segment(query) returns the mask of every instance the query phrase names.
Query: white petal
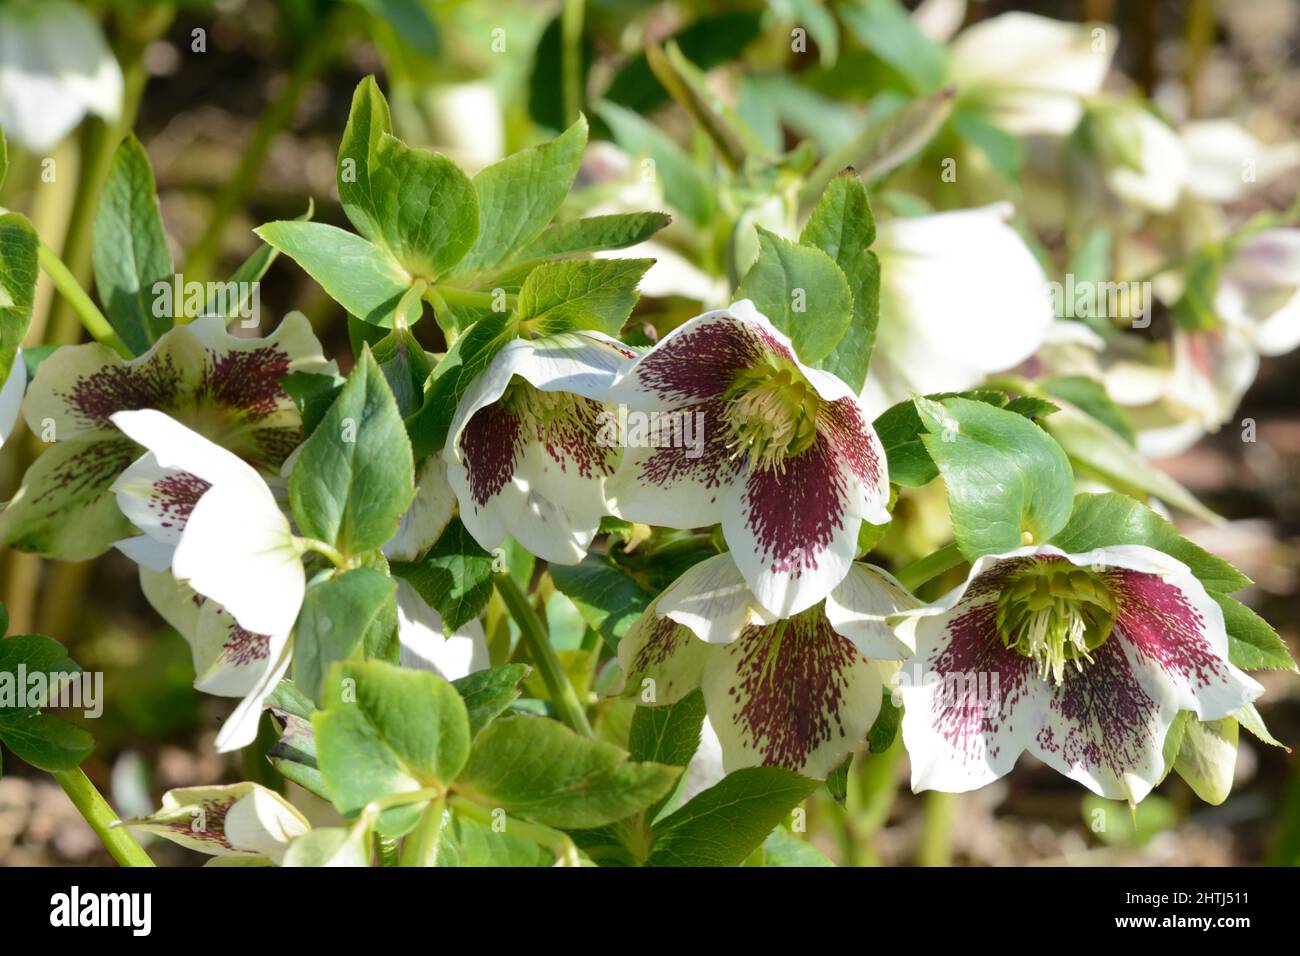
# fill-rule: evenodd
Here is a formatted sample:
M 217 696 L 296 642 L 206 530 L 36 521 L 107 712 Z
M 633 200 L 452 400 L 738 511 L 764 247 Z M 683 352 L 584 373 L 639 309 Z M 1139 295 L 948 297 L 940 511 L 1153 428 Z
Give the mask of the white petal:
M 448 481 L 446 463 L 439 455 L 431 455 L 422 462 L 416 475 L 416 492 L 411 505 L 403 516 L 394 537 L 382 547 L 383 554 L 391 561 L 414 561 L 428 551 L 437 540 L 451 519 L 457 499 Z
M 218 753 L 225 753 L 240 749 L 251 743 L 256 738 L 264 702 L 287 672 L 292 659 L 292 643 L 286 642 L 279 658 L 265 673 L 248 695 L 238 704 L 217 735 L 215 746 Z
M 468 622 L 450 636 L 444 635 L 443 622 L 436 610 L 429 606 L 410 583 L 396 577 L 396 596 L 401 663 L 403 667 L 430 671 L 451 682 L 490 666 L 487 644 L 481 625 L 476 619 Z
M 1106 175 L 1107 184 L 1119 198 L 1139 208 L 1157 212 L 1167 212 L 1174 207 L 1185 185 L 1189 162 L 1185 148 L 1175 132 L 1160 120 L 1144 109 L 1132 108 L 1133 127 L 1138 138 L 1139 168 L 1135 169 L 1123 164 L 1112 164 Z
M 19 417 L 19 413 L 27 381 L 26 365 L 20 349 L 16 355 L 10 372 L 0 389 L 0 446 L 7 442 L 12 434 Z
M 305 818 L 280 795 L 254 783 L 250 793 L 231 806 L 224 819 L 226 839 L 237 849 L 258 854 L 279 865 L 291 840 L 309 831 L 310 825 Z
M 845 578 L 826 598 L 825 612 L 834 630 L 849 639 L 866 658 L 877 660 L 902 660 L 914 653 L 900 629 L 887 621 L 901 612 L 919 607 L 923 604 L 889 573 L 873 565 L 855 562 Z
M 1187 188 L 1192 194 L 1212 202 L 1223 203 L 1232 202 L 1265 185 L 1300 163 L 1300 143 L 1290 142 L 1274 145 L 1263 144 L 1239 124 L 1231 120 L 1215 119 L 1185 123 L 1178 131 L 1189 157 Z
M 732 642 L 748 625 L 773 623 L 775 617 L 758 604 L 730 554 L 719 554 L 694 565 L 673 582 L 660 596 L 657 602 L 657 612 L 690 629 L 703 641 L 718 644 Z

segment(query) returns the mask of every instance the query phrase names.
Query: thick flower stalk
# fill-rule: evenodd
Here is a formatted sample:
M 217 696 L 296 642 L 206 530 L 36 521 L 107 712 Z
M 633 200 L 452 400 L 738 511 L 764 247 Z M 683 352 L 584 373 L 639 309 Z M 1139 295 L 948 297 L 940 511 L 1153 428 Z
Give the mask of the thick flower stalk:
M 1004 776 L 1026 751 L 1103 797 L 1139 802 L 1168 771 L 1162 750 L 1166 735 L 1180 711 L 1191 711 L 1202 721 L 1231 716 L 1256 698 L 1263 688 L 1230 662 L 1223 613 L 1185 564 L 1151 548 L 1131 544 L 1072 556 L 1047 545 L 979 558 L 964 583 L 932 606 L 915 611 L 916 658 L 900 675 L 904 739 L 911 761 L 913 790 L 968 791 Z
M 610 402 L 684 422 L 680 429 L 659 430 L 669 438 L 628 447 L 617 473 L 604 485 L 612 511 L 629 520 L 680 528 L 700 527 L 720 522 L 733 558 L 760 604 L 777 617 L 797 614 L 820 601 L 845 578 L 854 559 L 861 522 L 887 523 L 889 487 L 884 451 L 857 396 L 835 376 L 800 363 L 789 340 L 744 299 L 729 308 L 697 316 L 663 338 L 655 348 L 632 364 L 609 391 Z M 696 441 L 676 440 L 691 431 Z
M 459 401 L 443 454 L 447 464 L 447 478 L 460 504 L 460 517 L 482 547 L 494 550 L 509 534 L 534 554 L 554 563 L 571 564 L 582 560 L 605 512 L 600 483 L 614 472 L 620 448 L 607 438 L 605 400 L 611 383 L 636 353 L 606 335 L 585 331 L 556 335 L 536 340 L 517 339 L 507 343 Z
M 618 652 L 625 683 L 622 691 L 647 707 L 674 703 L 698 688 L 702 689 L 710 722 L 720 742 L 724 772 L 757 765 L 781 766 L 809 776 L 824 778 L 860 746 L 879 713 L 884 685 L 910 649 L 886 622 L 886 618 L 920 603 L 886 572 L 866 564 L 853 564 L 845 578 L 824 600 L 790 617 L 776 620 L 756 599 L 730 556 L 724 553 L 693 566 L 655 600 L 620 643 Z

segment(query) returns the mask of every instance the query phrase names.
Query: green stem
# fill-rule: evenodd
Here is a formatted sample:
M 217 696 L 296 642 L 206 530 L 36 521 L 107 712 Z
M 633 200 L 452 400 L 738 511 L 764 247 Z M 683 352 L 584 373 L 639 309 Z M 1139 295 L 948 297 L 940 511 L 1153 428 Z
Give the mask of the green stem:
M 386 867 L 398 866 L 400 854 L 396 839 L 392 838 L 378 837 L 376 843 L 377 855 L 381 866 Z
M 704 533 L 692 534 L 669 539 L 649 549 L 650 556 L 657 558 L 667 555 L 677 555 L 705 549 L 712 549 L 716 551 L 713 532 Z
M 415 831 L 403 841 L 398 865 L 405 867 L 436 867 L 438 850 L 442 831 L 445 803 L 444 799 L 435 799 L 425 806 Z
M 437 285 L 431 287 L 428 291 L 428 296 L 435 296 L 446 305 L 461 305 L 466 307 L 496 311 L 495 307 L 499 297 L 493 292 L 466 290 L 451 286 Z M 504 298 L 507 309 L 513 308 L 517 301 L 517 296 L 507 294 Z
M 951 842 L 956 794 L 939 791 L 930 791 L 926 794 L 922 835 L 917 855 L 917 863 L 921 866 L 939 867 L 951 865 L 952 853 Z
M 38 249 L 38 258 L 41 267 L 50 278 L 56 289 L 88 332 L 98 341 L 109 346 L 126 358 L 133 357 L 130 351 L 66 265 L 50 248 L 41 242 Z
M 307 43 L 293 66 L 283 87 L 261 115 L 246 146 L 234 174 L 226 181 L 216 199 L 205 230 L 187 258 L 185 268 L 189 278 L 202 283 L 209 278 L 218 257 L 225 224 L 255 185 L 260 175 L 274 137 L 289 124 L 304 89 L 328 65 L 336 50 L 336 38 L 342 32 L 335 28 L 339 13 L 324 24 L 317 42 Z
M 532 658 L 540 671 L 553 703 L 561 719 L 577 732 L 592 738 L 594 734 L 583 707 L 549 640 L 545 627 L 520 587 L 508 573 L 502 572 L 494 576 L 496 587 L 508 611 L 518 626 Z
M 565 121 L 566 127 L 577 121 L 582 105 L 582 40 L 584 13 L 584 0 L 564 0 L 561 16 L 562 58 L 562 89 Z
M 962 563 L 964 559 L 957 544 L 954 542 L 904 568 L 897 573 L 896 577 L 909 591 L 914 591 L 924 583 Z
M 80 768 L 67 771 L 56 771 L 52 775 L 119 865 L 127 867 L 151 867 L 155 865 L 127 827 L 123 826 L 111 807 Z
M 507 816 L 505 822 L 505 832 L 531 841 L 549 849 L 554 853 L 560 865 L 576 867 L 580 865 L 576 846 L 567 834 L 539 824 L 534 824 Z M 487 809 L 464 797 L 453 796 L 450 801 L 452 809 L 464 816 L 489 827 L 494 826 L 495 820 Z
M 317 552 L 330 560 L 338 569 L 345 569 L 349 567 L 348 559 L 337 549 L 326 542 L 311 538 L 297 538 L 297 543 L 303 549 Z

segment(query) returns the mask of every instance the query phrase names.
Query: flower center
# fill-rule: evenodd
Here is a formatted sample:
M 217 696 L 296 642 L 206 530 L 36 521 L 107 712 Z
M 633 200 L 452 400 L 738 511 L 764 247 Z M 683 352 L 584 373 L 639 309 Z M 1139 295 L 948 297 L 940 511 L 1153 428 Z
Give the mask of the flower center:
M 1050 675 L 1057 685 L 1063 683 L 1067 662 L 1073 662 L 1077 671 L 1082 671 L 1084 662 L 1092 662 L 1091 653 L 1109 637 L 1115 618 L 1115 603 L 1108 587 L 1100 578 L 1086 570 L 1066 563 L 1049 562 L 1037 564 L 1004 585 L 998 599 L 997 627 L 1004 645 L 1033 660 L 1038 666 L 1039 677 L 1045 679 Z
M 783 472 L 787 461 L 810 448 L 817 436 L 817 418 L 822 402 L 815 390 L 795 368 L 787 366 L 775 367 L 767 364 L 740 373 L 724 395 L 726 406 L 724 418 L 732 434 L 727 444 L 734 457 L 748 456 L 752 471 L 775 467 Z
M 519 378 L 514 378 L 499 401 L 507 410 L 522 421 L 525 433 L 549 437 L 557 427 L 567 427 L 580 413 L 587 400 L 580 396 L 564 391 L 544 391 Z

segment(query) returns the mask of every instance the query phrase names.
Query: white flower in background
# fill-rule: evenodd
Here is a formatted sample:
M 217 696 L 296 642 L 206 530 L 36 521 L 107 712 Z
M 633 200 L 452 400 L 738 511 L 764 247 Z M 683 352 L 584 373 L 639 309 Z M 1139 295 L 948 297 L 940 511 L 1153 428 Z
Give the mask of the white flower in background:
M 80 4 L 66 0 L 9 0 L 0 4 L 0 126 L 8 139 L 38 154 L 54 148 L 90 112 L 112 123 L 120 114 L 124 83 L 122 72 L 94 18 Z
M 1300 229 L 1270 229 L 1249 236 L 1233 249 L 1220 275 L 1214 301 L 1215 312 L 1225 325 L 1247 336 L 1258 351 L 1265 356 L 1281 355 L 1300 346 Z
M 483 548 L 493 551 L 509 535 L 539 558 L 568 565 L 582 560 L 605 512 L 600 482 L 614 471 L 619 448 L 604 439 L 604 401 L 615 376 L 636 354 L 601 332 L 569 332 L 537 340 L 515 339 L 505 345 L 461 398 L 451 425 L 443 454 L 447 464 L 447 478 L 459 501 L 461 521 Z
M 10 372 L 0 389 L 0 446 L 4 445 L 12 434 L 17 423 L 27 382 L 27 368 L 20 349 L 15 356 Z
M 491 81 L 477 80 L 471 82 L 419 84 L 429 119 L 431 141 L 462 165 L 472 170 L 482 169 L 504 158 L 506 142 L 505 121 L 499 96 Z
M 1156 213 L 1170 212 L 1177 203 L 1187 183 L 1190 166 L 1189 154 L 1177 133 L 1138 102 L 1125 98 L 1105 97 L 1089 103 L 1088 114 L 1090 141 L 1103 169 L 1103 176 L 1107 186 L 1116 197 L 1130 206 Z
M 1273 181 L 1286 172 L 1300 164 L 1300 143 L 1292 142 L 1271 145 L 1261 142 L 1239 124 L 1230 120 L 1216 119 L 1189 122 L 1181 126 L 1178 132 L 1189 161 L 1186 185 L 1188 192 L 1200 199 L 1218 203 L 1232 202 Z
M 857 396 L 836 376 L 800 363 L 789 340 L 745 299 L 726 309 L 702 314 L 677 327 L 627 369 L 609 391 L 609 402 L 694 423 L 695 442 L 670 437 L 626 449 L 617 473 L 604 484 L 611 511 L 627 520 L 677 528 L 701 527 L 720 522 L 732 556 L 760 602 L 776 615 L 792 615 L 821 601 L 849 573 L 862 521 L 887 523 L 889 488 L 884 451 Z
M 886 618 L 920 603 L 893 578 L 873 565 L 857 564 L 825 600 L 792 617 L 776 620 L 755 597 L 729 554 L 721 554 L 693 566 L 656 598 L 619 644 L 618 655 L 625 683 L 622 691 L 648 707 L 671 704 L 701 687 L 725 773 L 756 765 L 777 765 L 823 779 L 862 743 L 880 711 L 882 692 L 898 661 L 910 655 L 910 648 L 886 622 Z M 720 775 L 704 739 L 695 785 L 702 789 Z
M 126 826 L 154 833 L 182 846 L 219 857 L 240 857 L 280 865 L 290 842 L 312 829 L 308 820 L 282 796 L 259 784 L 243 781 L 234 785 L 173 789 L 164 794 L 161 808 L 151 816 L 123 821 Z
M 950 81 L 956 84 L 962 103 L 982 111 L 1012 133 L 1069 135 L 1083 114 L 1082 99 L 1098 94 L 1110 67 L 1118 37 L 1112 26 L 1069 23 L 1026 13 L 1012 12 L 984 20 L 961 32 L 950 45 Z
M 912 766 L 912 788 L 963 792 L 981 787 L 1008 773 L 1026 751 L 1103 797 L 1139 802 L 1164 775 L 1163 743 L 1179 711 L 1193 711 L 1199 720 L 1216 720 L 1233 714 L 1261 694 L 1261 686 L 1229 662 L 1223 612 L 1185 565 L 1146 546 L 1118 546 L 1072 556 L 1048 545 L 979 558 L 965 582 L 932 606 L 915 612 L 916 659 L 900 673 L 904 740 Z
M 263 702 L 287 670 L 291 657 L 291 633 L 305 594 L 306 583 L 299 544 L 268 485 L 250 465 L 157 410 L 113 413 L 112 423 L 149 452 L 126 470 L 113 485 L 119 507 L 144 535 L 118 544 L 122 550 L 141 561 L 142 570 L 170 566 L 174 578 L 206 601 L 193 603 L 193 618 L 182 596 L 151 597 L 151 603 L 190 640 L 201 690 L 243 698 L 218 735 L 216 746 L 220 753 L 246 746 L 255 736 Z M 159 606 L 172 606 L 170 615 Z
M 881 264 L 880 313 L 877 337 L 862 398 L 872 418 L 891 405 L 918 395 L 971 388 L 992 373 L 1012 368 L 1036 352 L 1049 333 L 1054 321 L 1046 275 L 1028 247 L 1007 221 L 1013 209 L 1008 204 L 881 222 L 874 247 Z
M 955 35 L 964 22 L 967 11 L 967 0 L 920 0 L 912 14 L 912 20 L 922 33 L 941 43 L 946 43 Z
M 397 577 L 396 582 L 396 599 L 401 666 L 412 669 L 427 670 L 448 681 L 454 681 L 490 666 L 486 640 L 480 621 L 476 618 L 467 622 L 450 635 L 445 634 L 442 618 L 407 580 Z

